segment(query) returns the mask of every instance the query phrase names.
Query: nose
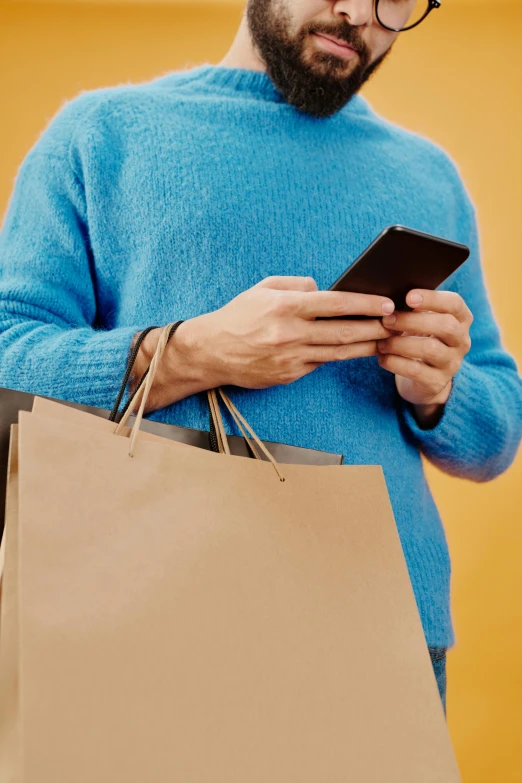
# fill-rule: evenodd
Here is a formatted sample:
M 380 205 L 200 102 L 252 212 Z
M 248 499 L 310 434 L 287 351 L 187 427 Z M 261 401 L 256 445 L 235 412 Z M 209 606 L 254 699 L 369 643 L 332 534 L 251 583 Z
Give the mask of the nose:
M 348 23 L 354 26 L 370 25 L 374 17 L 374 0 L 337 0 L 334 4 L 334 13 L 343 16 Z

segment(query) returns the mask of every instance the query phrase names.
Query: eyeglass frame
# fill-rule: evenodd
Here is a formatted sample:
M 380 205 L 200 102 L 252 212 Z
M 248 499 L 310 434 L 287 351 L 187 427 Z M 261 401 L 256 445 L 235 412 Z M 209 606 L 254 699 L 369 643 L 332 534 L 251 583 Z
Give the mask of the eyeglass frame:
M 388 27 L 388 26 L 383 24 L 380 19 L 378 13 L 378 8 L 380 0 L 375 0 L 375 10 L 376 18 L 381 27 L 388 30 L 395 32 L 403 32 L 412 29 L 420 24 L 430 14 L 432 10 L 437 9 L 441 7 L 441 0 L 428 0 L 427 9 L 425 13 L 418 21 L 411 25 L 400 29 Z

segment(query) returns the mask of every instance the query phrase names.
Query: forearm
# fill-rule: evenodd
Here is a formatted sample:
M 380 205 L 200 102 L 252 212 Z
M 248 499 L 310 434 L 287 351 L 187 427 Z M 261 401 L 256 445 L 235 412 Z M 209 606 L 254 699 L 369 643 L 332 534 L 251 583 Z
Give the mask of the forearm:
M 105 331 L 84 327 L 67 329 L 60 326 L 28 319 L 23 321 L 5 320 L 0 325 L 0 386 L 103 408 L 111 409 L 124 376 L 128 357 L 140 332 L 136 327 L 126 327 Z M 214 378 L 197 359 L 197 352 L 189 322 L 181 325 L 169 344 L 157 374 L 147 411 L 157 410 L 199 392 L 213 387 Z M 148 334 L 139 352 L 129 386 L 131 394 L 149 365 L 155 352 L 161 329 L 156 329 Z
M 0 386 L 104 408 L 111 408 L 124 374 L 130 345 L 136 328 L 128 327 L 107 331 L 95 330 L 89 327 L 67 328 L 60 325 L 27 319 L 5 319 L 0 322 Z

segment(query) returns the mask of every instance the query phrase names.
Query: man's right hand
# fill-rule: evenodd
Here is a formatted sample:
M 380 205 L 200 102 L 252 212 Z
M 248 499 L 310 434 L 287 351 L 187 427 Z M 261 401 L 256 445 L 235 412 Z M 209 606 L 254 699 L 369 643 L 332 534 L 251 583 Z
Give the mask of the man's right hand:
M 394 309 L 393 301 L 385 297 L 333 291 L 318 291 L 315 281 L 309 277 L 269 277 L 238 296 L 219 310 L 188 320 L 180 326 L 168 346 L 152 393 L 148 410 L 158 409 L 199 391 L 226 385 L 234 385 L 255 390 L 294 382 L 325 363 L 378 355 L 377 342 L 393 334 L 383 326 L 380 319 Z M 144 342 L 136 371 L 138 378 L 150 362 L 161 330 L 155 330 L 149 334 Z M 341 320 L 342 315 L 358 315 L 375 316 L 370 320 Z M 333 317 L 339 320 L 314 320 L 318 317 Z

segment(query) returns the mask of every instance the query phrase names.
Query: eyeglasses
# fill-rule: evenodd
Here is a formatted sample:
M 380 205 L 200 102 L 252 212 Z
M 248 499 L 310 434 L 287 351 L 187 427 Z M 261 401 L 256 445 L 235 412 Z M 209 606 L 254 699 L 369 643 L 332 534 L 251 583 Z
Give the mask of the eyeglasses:
M 375 6 L 376 18 L 380 25 L 386 29 L 396 32 L 400 32 L 411 29 L 421 23 L 428 15 L 433 10 L 439 8 L 441 4 L 440 0 L 375 0 Z

